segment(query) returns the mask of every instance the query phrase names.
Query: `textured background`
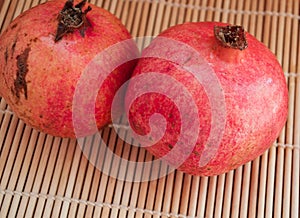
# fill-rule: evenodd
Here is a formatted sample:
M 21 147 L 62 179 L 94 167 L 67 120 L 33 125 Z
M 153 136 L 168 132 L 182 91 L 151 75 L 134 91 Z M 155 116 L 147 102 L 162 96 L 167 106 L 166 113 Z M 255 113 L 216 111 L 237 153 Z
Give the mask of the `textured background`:
M 257 159 L 235 170 L 219 176 L 203 177 L 192 176 L 176 171 L 163 178 L 149 182 L 134 183 L 117 180 L 102 173 L 93 166 L 83 154 L 75 140 L 56 138 L 33 130 L 17 118 L 7 105 L 4 99 L 0 97 L 0 217 L 152 217 L 284 217 L 299 218 L 299 166 L 300 118 L 300 9 L 299 0 L 247 0 L 243 1 L 237 0 L 114 0 L 99 1 L 93 0 L 89 2 L 107 9 L 121 19 L 133 36 L 155 36 L 161 31 L 173 25 L 189 21 L 220 21 L 243 25 L 250 33 L 254 35 L 275 53 L 284 70 L 289 90 L 289 116 L 285 127 L 277 140 L 270 149 Z M 120 139 L 112 128 L 108 127 L 102 131 L 103 137 L 115 153 L 126 159 L 144 161 L 154 158 L 144 150 L 125 143 Z M 22 12 L 45 1 L 33 0 L 6 0 L 0 3 L 0 28 L 2 33 L 12 20 Z M 113 160 L 104 160 L 110 166 L 120 166 Z M 90 142 L 86 142 L 85 149 L 95 149 Z M 90 159 L 96 158 L 97 151 L 92 150 Z M 119 128 L 120 134 L 126 134 L 126 128 Z M 142 42 L 138 42 L 140 47 L 146 46 Z

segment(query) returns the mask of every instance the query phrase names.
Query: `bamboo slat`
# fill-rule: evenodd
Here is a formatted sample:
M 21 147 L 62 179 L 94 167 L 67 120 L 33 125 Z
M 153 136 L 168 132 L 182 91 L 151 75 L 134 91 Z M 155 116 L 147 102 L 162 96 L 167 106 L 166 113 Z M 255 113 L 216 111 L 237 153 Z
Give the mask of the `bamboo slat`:
M 168 27 L 190 21 L 219 21 L 243 25 L 245 29 L 266 45 L 276 56 L 284 71 L 289 91 L 289 106 L 287 122 L 279 137 L 263 155 L 237 169 L 221 175 L 210 177 L 198 177 L 175 171 L 161 178 L 151 181 L 135 182 L 129 176 L 139 175 L 134 165 L 127 165 L 126 160 L 142 163 L 146 161 L 151 161 L 155 158 L 144 149 L 133 145 L 134 141 L 128 136 L 126 127 L 122 124 L 116 130 L 109 126 L 101 130 L 102 142 L 99 137 L 89 138 L 82 142 L 71 139 L 63 139 L 38 132 L 23 123 L 11 110 L 4 99 L 0 97 L 0 217 L 89 217 L 170 218 L 250 217 L 284 217 L 299 218 L 300 149 L 300 0 L 247 0 L 241 1 L 233 0 L 91 0 L 89 2 L 104 8 L 119 17 L 136 40 L 140 50 L 147 46 L 155 36 Z M 47 0 L 0 0 L 0 32 L 2 33 L 13 19 L 23 12 Z M 143 176 L 150 177 L 156 171 L 143 168 Z M 124 160 L 120 160 L 108 155 L 109 149 Z M 125 143 L 121 138 L 129 140 Z

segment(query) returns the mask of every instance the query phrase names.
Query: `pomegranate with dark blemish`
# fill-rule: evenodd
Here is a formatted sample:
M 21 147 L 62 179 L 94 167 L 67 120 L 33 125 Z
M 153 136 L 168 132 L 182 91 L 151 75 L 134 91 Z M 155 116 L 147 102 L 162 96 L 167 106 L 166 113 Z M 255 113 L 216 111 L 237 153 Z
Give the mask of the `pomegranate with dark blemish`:
M 3 33 L 0 40 L 0 94 L 6 101 L 12 109 L 24 122 L 41 131 L 55 136 L 66 137 L 75 137 L 74 126 L 72 122 L 73 109 L 72 104 L 74 91 L 81 75 L 93 61 L 98 54 L 113 45 L 125 40 L 131 40 L 131 36 L 119 19 L 104 9 L 87 3 L 86 0 L 77 3 L 70 0 L 65 1 L 55 0 L 39 5 L 23 13 L 14 20 Z M 114 94 L 123 83 L 130 78 L 134 62 L 124 64 L 113 70 L 99 87 L 98 94 L 94 108 L 97 127 L 101 128 L 111 122 L 111 104 Z M 132 40 L 131 48 L 120 47 L 118 56 L 111 58 L 121 60 L 138 50 Z M 93 134 L 89 123 L 83 123 L 82 131 L 78 137 Z M 101 64 L 93 64 L 94 68 L 90 69 L 101 73 Z M 83 99 L 90 93 L 82 93 Z

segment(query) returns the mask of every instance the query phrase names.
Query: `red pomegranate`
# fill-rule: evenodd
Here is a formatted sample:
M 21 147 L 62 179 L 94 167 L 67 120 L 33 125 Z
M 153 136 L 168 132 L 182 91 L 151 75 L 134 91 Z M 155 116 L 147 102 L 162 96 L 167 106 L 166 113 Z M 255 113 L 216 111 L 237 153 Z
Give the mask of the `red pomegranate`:
M 154 155 L 165 160 L 170 164 L 185 172 L 196 175 L 209 176 L 223 173 L 233 169 L 259 156 L 269 147 L 279 134 L 286 120 L 287 114 L 288 93 L 283 71 L 275 56 L 260 42 L 241 27 L 222 23 L 210 22 L 196 22 L 174 26 L 161 33 L 144 51 L 135 69 L 126 94 L 126 108 L 129 121 L 139 140 Z
M 134 61 L 125 63 L 130 55 L 135 56 L 137 51 L 129 33 L 119 19 L 104 9 L 91 5 L 87 6 L 85 0 L 75 4 L 72 0 L 64 1 L 57 1 L 53 0 L 39 5 L 23 13 L 15 19 L 1 35 L 0 46 L 0 95 L 5 99 L 12 109 L 24 122 L 41 131 L 55 136 L 66 137 L 80 137 L 93 134 L 95 130 L 94 123 L 99 129 L 111 121 L 110 114 L 112 100 L 116 91 L 125 81 L 129 79 L 134 65 Z M 94 81 L 98 82 L 96 96 L 92 95 L 96 90 L 85 89 L 78 91 L 82 108 L 74 108 L 73 97 L 77 86 L 80 81 L 87 84 Z M 90 121 L 84 118 L 76 125 L 78 130 L 75 134 L 73 122 L 73 110 L 83 110 L 82 115 L 91 113 L 96 121 Z M 108 49 L 115 46 L 115 56 L 111 56 L 107 63 L 101 63 L 97 57 Z M 110 61 L 123 63 L 105 75 L 102 71 L 105 67 Z M 94 102 L 89 111 L 83 107 Z M 81 79 L 83 73 L 91 76 Z M 128 43 L 123 43 L 120 47 L 116 45 L 127 40 Z M 91 96 L 96 99 L 91 102 Z

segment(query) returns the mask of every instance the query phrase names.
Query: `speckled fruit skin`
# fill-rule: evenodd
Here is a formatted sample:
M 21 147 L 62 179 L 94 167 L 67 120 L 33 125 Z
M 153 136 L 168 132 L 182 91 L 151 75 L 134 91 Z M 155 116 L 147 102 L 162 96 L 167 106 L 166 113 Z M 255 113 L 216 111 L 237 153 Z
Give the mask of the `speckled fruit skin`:
M 24 122 L 41 131 L 55 136 L 66 137 L 75 137 L 72 121 L 72 100 L 76 84 L 81 74 L 86 67 L 97 54 L 103 50 L 123 40 L 131 39 L 130 34 L 118 19 L 113 15 L 104 9 L 91 5 L 92 10 L 86 15 L 92 26 L 87 29 L 83 38 L 78 31 L 65 35 L 61 40 L 55 43 L 54 40 L 58 23 L 57 18 L 66 1 L 49 1 L 23 13 L 14 20 L 3 33 L 0 40 L 0 94 L 6 101 L 12 109 Z M 133 67 L 133 62 L 121 66 L 115 70 L 107 77 L 99 90 L 99 94 L 96 101 L 95 110 L 95 114 L 97 125 L 100 128 L 109 123 L 111 119 L 110 114 L 110 106 L 115 92 L 128 78 L 129 80 Z M 18 69 L 17 66 L 17 59 L 27 51 L 28 57 L 26 63 L 22 63 L 23 67 L 27 65 L 27 72 L 25 77 L 27 84 L 27 100 L 24 89 L 19 90 L 19 98 L 14 85 Z M 92 134 L 87 126 L 86 131 L 81 131 L 80 137 Z M 120 51 L 120 57 L 127 55 L 126 53 Z M 87 95 L 90 93 L 81 93 Z
M 197 142 L 191 154 L 178 169 L 190 174 L 208 176 L 225 173 L 261 155 L 276 139 L 284 125 L 287 117 L 288 97 L 288 92 L 283 71 L 276 58 L 268 48 L 247 32 L 248 48 L 242 51 L 221 46 L 214 36 L 214 25 L 224 26 L 224 23 L 204 22 L 196 23 L 187 23 L 172 27 L 162 33 L 158 36 L 183 42 L 197 50 L 214 71 L 221 85 L 225 97 L 226 119 L 223 137 L 216 153 L 207 165 L 200 167 L 199 162 L 201 156 L 211 128 L 211 111 L 209 99 L 200 83 L 189 73 L 175 66 L 176 64 L 157 58 L 150 58 L 147 53 L 158 54 L 164 45 L 157 37 L 143 52 L 142 57 L 138 63 L 133 74 L 133 78 L 144 73 L 153 72 L 170 75 L 186 87 L 194 99 L 197 106 L 200 122 Z M 181 119 L 185 119 L 189 114 L 181 115 L 170 99 L 157 93 L 148 93 L 138 97 L 131 105 L 128 99 L 135 94 L 137 84 L 131 82 L 128 88 L 125 101 L 130 123 L 134 131 L 141 135 L 145 135 L 150 131 L 149 118 L 154 113 L 161 113 L 167 121 L 166 131 L 163 137 L 155 144 L 147 148 L 151 153 L 158 157 L 164 156 L 172 149 L 180 133 Z M 148 86 L 163 86 L 165 81 L 158 80 L 146 82 Z M 180 58 L 185 58 L 189 61 L 184 52 L 175 54 L 170 52 L 169 56 L 176 55 Z

